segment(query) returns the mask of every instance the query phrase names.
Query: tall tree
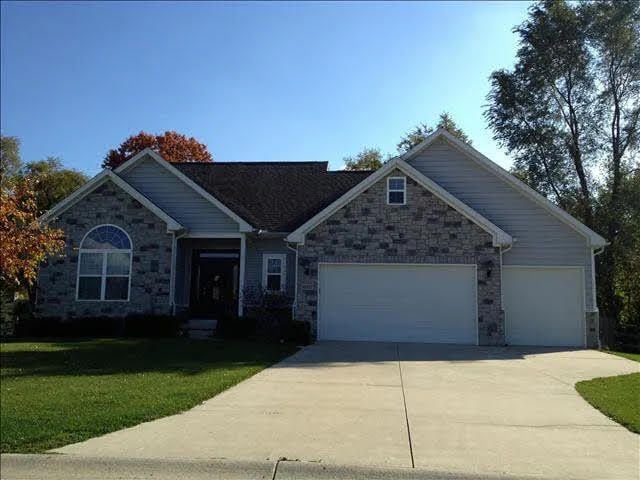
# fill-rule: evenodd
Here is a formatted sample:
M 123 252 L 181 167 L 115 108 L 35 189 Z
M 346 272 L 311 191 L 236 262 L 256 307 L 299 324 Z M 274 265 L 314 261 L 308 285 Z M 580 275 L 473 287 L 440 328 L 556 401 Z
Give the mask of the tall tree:
M 39 161 L 29 162 L 21 169 L 22 176 L 30 178 L 37 186 L 35 193 L 37 210 L 42 213 L 49 209 L 59 202 L 85 183 L 89 179 L 86 175 L 76 170 L 64 168 L 60 159 L 55 157 L 48 157 L 47 159 Z
M 501 70 L 492 73 L 488 107 L 485 114 L 495 138 L 516 157 L 516 167 L 527 172 L 531 176 L 533 184 L 545 193 L 552 192 L 560 204 L 576 194 L 574 179 L 577 180 L 579 215 L 588 226 L 593 226 L 592 201 L 593 184 L 588 168 L 595 143 L 592 128 L 594 121 L 595 82 L 590 66 L 592 57 L 586 42 L 586 29 L 583 20 L 575 8 L 562 0 L 545 0 L 532 7 L 528 19 L 514 30 L 520 36 L 520 47 L 517 54 L 517 62 L 513 71 Z
M 605 187 L 602 194 L 608 196 L 602 201 L 608 208 L 606 225 L 601 226 L 611 244 L 601 257 L 600 272 L 605 279 L 601 286 L 609 289 L 603 296 L 606 310 L 619 317 L 625 308 L 624 295 L 618 287 L 619 268 L 628 268 L 626 250 L 629 246 L 627 239 L 618 243 L 618 237 L 626 235 L 623 231 L 626 208 L 634 203 L 628 198 L 624 200 L 624 187 L 629 184 L 628 178 L 634 167 L 632 158 L 638 150 L 640 107 L 640 3 L 632 1 L 586 3 L 579 9 L 588 26 L 587 35 L 589 43 L 595 54 L 594 68 L 596 78 L 601 88 L 597 104 L 599 119 L 602 123 L 601 136 L 604 148 L 607 152 L 604 157 Z
M 373 148 L 364 148 L 363 150 L 354 156 L 345 157 L 343 160 L 345 164 L 345 170 L 376 170 L 382 166 L 384 162 L 382 153 L 379 149 Z
M 117 147 L 108 152 L 101 167 L 114 169 L 146 148 L 150 148 L 156 151 L 165 159 L 170 162 L 212 162 L 214 157 L 208 152 L 207 146 L 192 137 L 187 137 L 174 131 L 167 131 L 159 135 L 149 134 L 141 131 L 141 132 L 128 138 Z
M 472 142 L 464 132 L 455 122 L 449 113 L 444 112 L 440 114 L 439 120 L 435 128 L 430 127 L 425 123 L 420 123 L 401 138 L 400 142 L 397 144 L 397 148 L 400 153 L 404 153 L 410 150 L 421 142 L 438 128 L 446 129 L 447 131 L 466 143 L 471 144 Z
M 598 298 L 599 308 L 607 313 L 615 312 L 616 323 L 640 325 L 640 162 L 636 162 L 634 170 L 632 174 L 622 176 L 619 193 L 620 207 L 615 211 L 611 206 L 612 198 L 611 191 L 612 185 L 609 181 L 600 189 L 595 212 L 598 225 L 604 231 L 613 220 L 620 229 L 615 238 L 599 257 L 598 274 Z
M 18 174 L 21 167 L 21 163 L 19 151 L 20 147 L 20 140 L 16 137 L 0 135 L 0 183 L 12 178 Z
M 521 36 L 515 69 L 497 71 L 492 74 L 488 105 L 485 115 L 496 139 L 515 156 L 516 171 L 533 187 L 570 211 L 588 225 L 604 234 L 611 244 L 599 258 L 598 273 L 599 303 L 604 314 L 615 320 L 625 316 L 623 298 L 629 298 L 629 284 L 617 280 L 628 277 L 623 270 L 629 266 L 631 238 L 625 230 L 638 227 L 628 219 L 640 216 L 630 195 L 639 192 L 630 187 L 630 179 L 638 167 L 636 156 L 638 149 L 640 105 L 640 4 L 637 0 L 570 3 L 563 0 L 545 0 L 531 7 L 528 20 L 514 30 Z

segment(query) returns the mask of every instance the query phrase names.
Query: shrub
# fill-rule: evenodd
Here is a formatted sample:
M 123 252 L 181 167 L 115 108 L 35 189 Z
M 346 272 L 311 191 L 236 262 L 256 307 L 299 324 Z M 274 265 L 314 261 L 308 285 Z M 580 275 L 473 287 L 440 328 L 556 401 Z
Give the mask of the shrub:
M 625 352 L 640 353 L 640 325 L 632 324 L 625 325 L 618 325 L 615 331 L 615 349 Z
M 17 335 L 24 337 L 119 337 L 123 336 L 156 338 L 178 336 L 180 329 L 180 318 L 167 315 L 154 315 L 136 314 L 125 317 L 111 317 L 105 316 L 64 319 L 57 317 L 42 317 L 23 319 L 18 323 Z
M 18 325 L 18 336 L 27 337 L 112 337 L 122 335 L 124 322 L 122 318 L 112 317 L 101 316 L 97 317 L 86 317 L 67 319 L 62 319 L 58 317 L 35 317 L 27 319 L 21 319 Z
M 311 343 L 310 324 L 304 321 L 288 320 L 287 321 L 281 322 L 276 330 L 277 336 L 277 340 L 281 342 L 289 342 L 294 343 L 297 345 L 307 345 Z
M 223 338 L 234 339 L 245 339 L 254 337 L 256 333 L 257 320 L 253 317 L 240 317 L 226 316 L 219 320 L 216 329 L 216 335 Z
M 124 320 L 124 335 L 132 337 L 149 337 L 153 338 L 168 337 L 174 337 L 180 334 L 181 318 L 176 316 L 164 315 L 130 314 Z

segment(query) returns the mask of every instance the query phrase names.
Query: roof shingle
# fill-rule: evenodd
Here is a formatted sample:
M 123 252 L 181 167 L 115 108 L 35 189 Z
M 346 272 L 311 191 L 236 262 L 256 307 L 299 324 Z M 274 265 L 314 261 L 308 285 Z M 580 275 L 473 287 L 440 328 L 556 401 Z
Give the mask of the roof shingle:
M 273 232 L 290 232 L 341 196 L 372 173 L 371 171 L 327 171 L 328 162 L 228 162 L 196 163 L 191 162 L 171 164 L 256 228 Z

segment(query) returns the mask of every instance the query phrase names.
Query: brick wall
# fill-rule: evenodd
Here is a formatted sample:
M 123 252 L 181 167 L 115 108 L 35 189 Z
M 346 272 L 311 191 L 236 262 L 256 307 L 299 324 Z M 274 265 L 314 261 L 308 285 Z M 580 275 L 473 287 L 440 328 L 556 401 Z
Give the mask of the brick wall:
M 407 205 L 386 205 L 386 186 L 388 176 L 403 176 L 403 172 L 395 171 L 376 183 L 307 234 L 304 245 L 299 247 L 298 268 L 298 293 L 296 309 L 297 319 L 311 322 L 313 334 L 317 332 L 317 302 L 318 262 L 469 264 L 477 264 L 477 281 L 478 325 L 480 344 L 489 345 L 504 345 L 504 316 L 501 308 L 500 279 L 500 256 L 498 247 L 493 247 L 490 235 L 407 176 Z
M 39 316 L 68 318 L 88 316 L 122 316 L 131 313 L 169 314 L 169 291 L 171 260 L 171 236 L 167 232 L 166 224 L 125 192 L 108 181 L 63 213 L 51 225 L 64 230 L 66 237 L 66 245 L 63 257 L 50 258 L 41 268 L 39 273 L 36 312 Z M 128 232 L 133 244 L 130 301 L 75 301 L 79 247 L 82 239 L 89 230 L 101 224 L 113 224 Z

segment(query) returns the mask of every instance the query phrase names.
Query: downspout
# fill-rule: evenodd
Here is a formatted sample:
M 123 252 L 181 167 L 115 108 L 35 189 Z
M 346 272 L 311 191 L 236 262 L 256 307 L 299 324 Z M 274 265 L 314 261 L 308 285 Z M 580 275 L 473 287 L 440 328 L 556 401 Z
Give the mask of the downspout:
M 295 258 L 294 281 L 294 300 L 291 308 L 291 312 L 292 320 L 295 320 L 296 312 L 297 299 L 298 283 L 298 244 L 296 243 L 295 249 L 290 246 L 288 242 L 285 243 L 286 247 L 295 252 Z
M 506 345 L 507 332 L 506 329 L 507 321 L 507 317 L 506 319 L 507 314 L 504 308 L 503 287 L 503 254 L 511 250 L 516 240 L 517 239 L 513 238 L 513 242 L 507 248 L 503 250 L 503 246 L 501 244 L 500 249 L 500 289 L 501 305 L 501 309 L 503 313 L 504 331 L 504 340 Z
M 592 249 L 591 269 L 592 281 L 592 289 L 593 303 L 592 308 L 593 306 L 594 311 L 599 312 L 597 304 L 596 284 L 595 265 L 595 257 L 604 252 L 605 246 L 601 247 Z M 600 331 L 600 322 L 599 313 L 598 313 L 597 336 L 598 348 L 601 349 L 602 345 Z

